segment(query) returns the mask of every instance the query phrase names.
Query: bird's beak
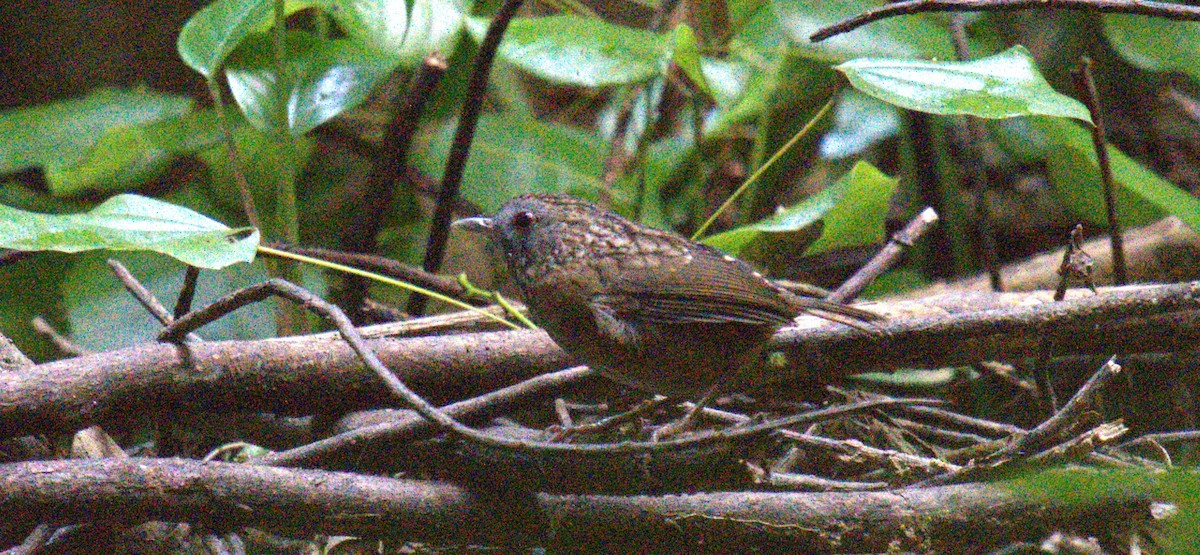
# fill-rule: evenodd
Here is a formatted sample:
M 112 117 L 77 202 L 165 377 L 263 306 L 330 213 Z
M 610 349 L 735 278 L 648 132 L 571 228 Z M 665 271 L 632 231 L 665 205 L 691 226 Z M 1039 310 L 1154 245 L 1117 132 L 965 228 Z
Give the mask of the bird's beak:
M 454 221 L 451 225 L 454 228 L 476 233 L 485 233 L 492 229 L 494 225 L 493 219 L 486 217 L 473 217 L 471 218 L 465 218 Z

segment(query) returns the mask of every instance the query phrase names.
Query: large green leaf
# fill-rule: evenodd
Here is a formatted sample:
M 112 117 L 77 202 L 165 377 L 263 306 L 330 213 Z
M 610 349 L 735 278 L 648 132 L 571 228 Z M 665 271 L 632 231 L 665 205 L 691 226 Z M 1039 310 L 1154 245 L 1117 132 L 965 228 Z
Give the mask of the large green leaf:
M 815 195 L 764 220 L 705 238 L 702 242 L 736 255 L 751 242 L 762 238 L 764 234 L 794 232 L 805 228 L 820 220 L 825 220 L 820 238 L 807 248 L 806 254 L 817 254 L 834 249 L 879 243 L 883 240 L 885 218 L 889 202 L 898 182 L 866 162 L 860 161 L 843 177 Z
M 909 109 L 943 115 L 970 115 L 987 118 L 1003 118 L 1031 115 L 1063 116 L 1091 122 L 1087 108 L 1077 101 L 1054 91 L 1037 70 L 1034 61 L 1026 49 L 1018 45 L 1002 53 L 968 62 L 931 62 L 916 60 L 856 59 L 836 66 L 856 89 L 887 102 Z
M 267 31 L 273 24 L 274 0 L 216 0 L 193 15 L 184 26 L 177 40 L 177 49 L 183 62 L 207 78 L 212 79 L 230 54 L 252 33 Z M 316 5 L 315 0 L 286 0 L 285 5 L 285 15 Z
M 857 57 L 872 56 L 907 59 L 925 58 L 948 59 L 954 56 L 946 27 L 933 18 L 922 15 L 915 15 L 878 21 L 850 32 L 841 34 L 818 43 L 812 43 L 808 37 L 819 29 L 855 16 L 866 10 L 883 5 L 883 0 L 825 0 L 818 2 L 799 0 L 770 0 L 771 8 L 778 19 L 779 25 L 790 37 L 797 49 L 805 55 L 827 61 L 838 62 Z
M 99 249 L 122 250 L 147 250 L 169 255 L 185 263 L 202 268 L 217 269 L 239 262 L 247 262 L 253 259 L 259 239 L 258 231 L 252 228 L 232 229 L 191 210 L 161 201 L 135 195 L 117 195 L 85 214 L 50 215 L 25 211 L 0 205 L 0 247 L 28 251 L 43 251 L 76 252 Z
M 895 107 L 848 88 L 842 94 L 836 109 L 833 126 L 820 140 L 820 155 L 825 158 L 838 159 L 857 155 L 875 143 L 898 133 L 900 126 L 900 118 Z
M 242 200 L 238 191 L 239 173 L 245 178 L 260 214 L 276 214 L 280 191 L 294 188 L 299 174 L 308 162 L 313 150 L 314 140 L 310 137 L 301 137 L 294 140 L 282 140 L 246 124 L 234 133 L 234 140 L 241 164 L 238 168 L 232 165 L 224 145 L 201 152 L 198 156 L 207 166 L 211 185 L 207 193 L 223 216 L 222 221 L 243 221 Z M 267 237 L 283 237 L 286 231 L 274 217 L 262 218 L 260 231 Z M 301 199 L 324 192 L 325 188 L 306 182 L 307 187 L 299 193 Z M 312 211 L 302 210 L 301 217 L 307 218 Z
M 186 97 L 143 90 L 98 89 L 86 96 L 33 107 L 13 109 L 0 114 L 0 172 L 11 172 L 30 167 L 43 167 L 51 192 L 57 195 L 78 194 L 86 190 L 111 191 L 137 184 L 157 175 L 163 170 L 173 154 L 198 151 L 211 136 L 211 130 L 203 116 L 189 115 L 193 101 Z
M 213 78 L 229 54 L 233 52 L 245 37 L 257 30 L 263 30 L 272 17 L 274 0 L 217 0 L 194 14 L 183 27 L 177 41 L 178 52 L 185 64 L 206 77 Z
M 695 87 L 709 97 L 715 99 L 715 93 L 708 81 L 702 63 L 702 58 L 700 54 L 700 48 L 695 34 L 687 24 L 679 24 L 671 31 L 671 60 L 687 77 Z
M 1180 71 L 1200 81 L 1200 53 L 1195 46 L 1200 43 L 1200 27 L 1195 22 L 1170 20 L 1143 16 L 1111 14 L 1103 17 L 1105 34 L 1113 48 L 1133 65 L 1153 72 Z
M 496 209 L 509 198 L 527 192 L 564 192 L 593 199 L 600 188 L 600 178 L 603 172 L 603 158 L 608 146 L 594 135 L 582 133 L 564 126 L 544 123 L 518 115 L 504 113 L 482 116 L 479 120 L 463 179 L 462 190 L 467 199 L 489 212 Z M 441 175 L 454 133 L 454 125 L 446 125 L 434 134 L 424 138 L 424 147 L 414 152 L 414 166 L 429 175 Z
M 464 21 L 465 11 L 461 1 L 452 0 L 319 0 L 319 5 L 333 17 L 350 38 L 383 55 L 395 58 L 402 66 L 409 67 L 420 62 L 427 53 L 436 51 L 448 54 L 452 49 L 454 40 Z
M 1050 144 L 1048 166 L 1056 190 L 1070 209 L 1095 225 L 1104 226 L 1107 221 L 1094 147 L 1090 132 L 1071 122 L 1052 118 L 1033 118 L 1034 127 L 1043 133 Z M 1200 200 L 1162 178 L 1110 145 L 1107 149 L 1117 188 L 1118 217 L 1123 225 L 1140 225 L 1161 217 L 1163 213 L 1176 215 L 1194 230 L 1200 230 Z
M 387 77 L 395 64 L 395 60 L 362 49 L 355 42 L 343 39 L 325 40 L 303 31 L 289 31 L 286 38 L 286 55 L 281 76 L 276 70 L 271 39 L 268 34 L 255 34 L 248 37 L 228 61 L 226 69 L 230 90 L 246 118 L 256 128 L 273 133 L 300 136 L 342 112 L 361 103 L 375 85 Z
M 501 58 L 547 80 L 586 87 L 598 87 L 642 82 L 665 72 L 672 48 L 671 37 L 637 29 L 611 24 L 600 20 L 570 15 L 531 18 L 520 18 L 511 22 L 497 52 Z M 477 40 L 483 40 L 488 20 L 473 18 L 468 20 L 468 29 Z

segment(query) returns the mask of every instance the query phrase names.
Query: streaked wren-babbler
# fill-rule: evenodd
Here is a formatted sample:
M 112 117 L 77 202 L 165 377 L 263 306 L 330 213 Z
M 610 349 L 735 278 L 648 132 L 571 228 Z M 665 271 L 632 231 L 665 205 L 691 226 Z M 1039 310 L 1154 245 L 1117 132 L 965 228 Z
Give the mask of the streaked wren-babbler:
M 644 391 L 692 400 L 736 379 L 744 367 L 758 359 L 772 334 L 803 311 L 816 311 L 844 317 L 827 319 L 868 321 L 880 318 L 871 312 L 790 293 L 769 281 L 747 263 L 676 234 L 637 224 L 591 203 L 563 195 L 533 194 L 510 199 L 492 218 L 468 218 L 454 223 L 457 227 L 486 233 L 500 249 L 531 317 L 569 355 L 615 381 Z

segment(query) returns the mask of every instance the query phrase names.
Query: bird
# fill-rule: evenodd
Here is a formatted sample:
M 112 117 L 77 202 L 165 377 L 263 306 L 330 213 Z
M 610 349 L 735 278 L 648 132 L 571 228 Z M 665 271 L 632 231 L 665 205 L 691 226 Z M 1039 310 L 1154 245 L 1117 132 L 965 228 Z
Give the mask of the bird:
M 571 357 L 593 368 L 603 376 L 631 388 L 675 398 L 709 400 L 720 388 L 746 378 L 774 332 L 804 311 L 843 323 L 871 322 L 881 317 L 870 311 L 797 295 L 778 286 L 745 262 L 716 249 L 673 233 L 637 223 L 587 201 L 560 194 L 526 194 L 506 201 L 493 216 L 460 219 L 454 227 L 485 234 L 496 244 L 531 318 Z

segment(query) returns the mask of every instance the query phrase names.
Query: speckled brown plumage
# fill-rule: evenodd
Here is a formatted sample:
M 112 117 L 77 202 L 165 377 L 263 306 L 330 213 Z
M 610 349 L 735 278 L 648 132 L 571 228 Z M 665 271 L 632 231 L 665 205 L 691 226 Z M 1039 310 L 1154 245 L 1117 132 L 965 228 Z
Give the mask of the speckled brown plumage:
M 757 357 L 773 332 L 804 310 L 816 309 L 864 320 L 875 318 L 871 313 L 810 298 L 801 298 L 776 286 L 744 262 L 673 233 L 642 226 L 588 202 L 560 195 L 526 195 L 508 201 L 493 218 L 471 219 L 471 227 L 486 231 L 501 249 L 533 319 L 568 353 L 614 380 L 633 387 L 670 396 L 690 397 L 739 372 L 752 359 Z

